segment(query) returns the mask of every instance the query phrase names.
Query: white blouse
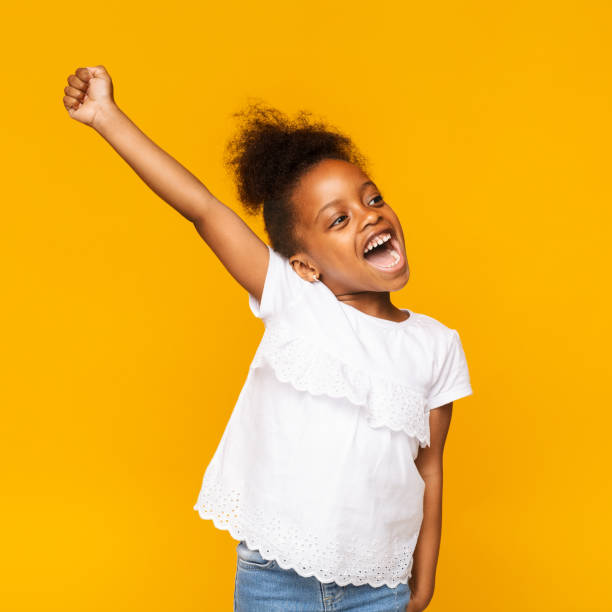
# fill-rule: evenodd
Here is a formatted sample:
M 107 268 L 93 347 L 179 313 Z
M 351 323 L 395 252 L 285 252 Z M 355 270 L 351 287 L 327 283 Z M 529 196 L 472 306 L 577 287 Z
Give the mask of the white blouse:
M 264 321 L 266 328 L 237 401 L 215 453 L 207 467 L 194 511 L 251 548 L 258 549 L 264 559 L 275 559 L 282 569 L 291 568 L 304 577 L 315 576 L 320 582 L 395 587 L 401 582 L 406 583 L 412 574 L 413 555 L 422 521 L 425 483 L 414 464 L 419 448 L 429 446 L 429 410 L 472 394 L 468 369 L 459 334 L 431 317 L 405 309 L 410 315 L 405 321 L 395 322 L 368 315 L 338 300 L 322 281 L 310 283 L 295 273 L 288 260 L 268 246 L 270 256 L 261 303 L 249 294 L 249 305 L 254 315 Z

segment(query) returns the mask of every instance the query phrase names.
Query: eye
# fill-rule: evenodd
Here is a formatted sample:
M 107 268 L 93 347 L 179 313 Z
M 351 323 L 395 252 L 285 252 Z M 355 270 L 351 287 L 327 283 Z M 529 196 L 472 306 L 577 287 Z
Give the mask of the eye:
M 369 200 L 368 203 L 372 202 L 378 199 L 378 203 L 379 202 L 383 200 L 383 197 L 381 195 L 377 195 Z
M 332 223 L 330 227 L 332 227 L 336 225 L 336 223 L 338 220 L 346 217 L 346 215 L 341 215 Z

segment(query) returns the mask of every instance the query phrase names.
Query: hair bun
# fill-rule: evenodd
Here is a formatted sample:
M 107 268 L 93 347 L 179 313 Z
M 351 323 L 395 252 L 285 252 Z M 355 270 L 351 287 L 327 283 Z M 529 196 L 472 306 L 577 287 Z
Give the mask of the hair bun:
M 341 159 L 358 165 L 365 170 L 368 162 L 348 136 L 344 135 L 334 126 L 313 118 L 312 112 L 301 109 L 293 120 L 279 110 L 260 101 L 254 101 L 242 110 L 232 114 L 239 122 L 238 129 L 228 142 L 224 154 L 224 165 L 233 174 L 239 200 L 249 214 L 256 214 L 263 209 L 265 227 L 274 249 L 287 256 L 296 252 L 298 245 L 294 235 L 296 219 L 291 208 L 290 198 L 292 190 L 302 174 L 313 165 L 325 158 Z

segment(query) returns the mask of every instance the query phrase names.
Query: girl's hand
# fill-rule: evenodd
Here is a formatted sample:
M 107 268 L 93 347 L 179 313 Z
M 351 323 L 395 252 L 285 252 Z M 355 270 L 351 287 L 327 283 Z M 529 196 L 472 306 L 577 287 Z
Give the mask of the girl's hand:
M 429 604 L 432 598 L 427 596 L 423 597 L 417 592 L 413 593 L 411 592 L 410 600 L 406 608 L 405 607 L 405 612 L 422 612 Z
M 422 612 L 429 604 L 433 596 L 433 589 L 421 588 L 420 591 L 416 588 L 415 581 L 414 572 L 408 582 L 408 586 L 410 587 L 410 597 L 409 602 L 404 612 Z
M 115 106 L 112 81 L 104 66 L 99 65 L 94 67 L 80 67 L 76 69 L 74 74 L 69 75 L 67 79 L 69 85 L 64 88 L 64 94 L 63 103 L 71 117 L 89 126 L 93 126 L 95 120 L 108 109 Z

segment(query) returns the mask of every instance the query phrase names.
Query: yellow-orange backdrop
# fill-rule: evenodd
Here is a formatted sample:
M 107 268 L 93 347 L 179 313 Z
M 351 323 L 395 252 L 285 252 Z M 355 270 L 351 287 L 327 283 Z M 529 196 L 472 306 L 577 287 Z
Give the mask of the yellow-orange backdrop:
M 2 29 L 3 285 L 2 539 L 0 609 L 10 611 L 226 611 L 232 607 L 236 541 L 193 511 L 202 476 L 233 408 L 264 326 L 248 310 L 247 297 L 188 223 L 152 192 L 94 131 L 70 119 L 61 102 L 67 76 L 80 66 L 104 64 L 114 80 L 117 103 L 143 130 L 196 174 L 220 200 L 240 211 L 231 180 L 222 167 L 222 150 L 235 125 L 229 115 L 255 96 L 290 113 L 307 108 L 349 133 L 372 162 L 373 174 L 403 222 L 412 277 L 393 302 L 433 316 L 461 332 L 475 395 L 456 402 L 446 453 L 442 544 L 432 611 L 600 611 L 612 609 L 608 576 L 610 553 L 609 408 L 610 342 L 608 270 L 610 265 L 611 9 L 607 2 L 438 2 L 434 3 L 276 2 L 112 2 L 15 4 L 5 11 Z M 258 219 L 247 218 L 253 229 L 266 239 Z

